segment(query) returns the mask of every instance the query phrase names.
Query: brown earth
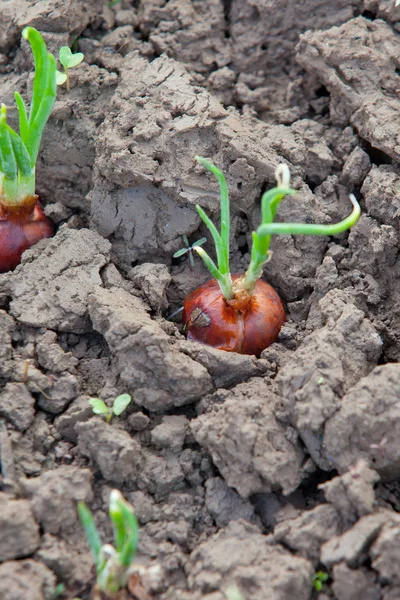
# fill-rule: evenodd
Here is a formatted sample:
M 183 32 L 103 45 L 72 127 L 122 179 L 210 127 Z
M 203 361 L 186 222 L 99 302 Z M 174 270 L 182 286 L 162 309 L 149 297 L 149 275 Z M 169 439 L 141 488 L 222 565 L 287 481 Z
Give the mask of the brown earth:
M 23 26 L 38 27 L 53 52 L 66 43 L 85 53 L 85 62 L 71 72 L 71 91 L 61 89 L 43 140 L 37 171 L 37 187 L 47 214 L 58 227 L 57 235 L 24 253 L 22 264 L 12 273 L 0 275 L 0 597 L 4 600 L 52 600 L 56 584 L 65 585 L 64 599 L 89 598 L 94 582 L 92 562 L 75 509 L 79 499 L 89 504 L 106 541 L 112 541 L 107 512 L 110 489 L 117 487 L 134 506 L 140 525 L 139 563 L 160 568 L 143 594 L 161 600 L 225 600 L 236 587 L 244 600 L 399 600 L 400 594 L 400 264 L 398 247 L 400 215 L 400 8 L 391 0 L 304 0 L 246 0 L 122 0 L 111 7 L 99 0 L 0 0 L 0 96 L 15 121 L 14 89 L 29 95 L 32 67 L 29 47 L 20 39 Z M 289 163 L 297 196 L 285 199 L 278 214 L 281 220 L 330 223 L 348 214 L 350 191 L 360 199 L 364 214 L 350 233 L 333 238 L 282 237 L 273 241 L 273 258 L 264 275 L 284 299 L 288 318 L 277 341 L 258 358 L 214 350 L 185 340 L 178 325 L 167 319 L 188 293 L 209 278 L 199 258 L 192 271 L 184 259 L 171 259 L 186 234 L 193 241 L 207 234 L 194 207 L 197 202 L 218 219 L 218 199 L 216 182 L 195 162 L 194 155 L 207 156 L 226 172 L 232 200 L 232 266 L 235 273 L 247 266 L 251 232 L 258 224 L 261 193 L 273 185 L 276 164 Z M 87 400 L 94 395 L 110 403 L 121 392 L 133 395 L 126 413 L 108 424 L 93 415 Z M 312 575 L 320 569 L 330 575 L 320 595 L 313 588 Z

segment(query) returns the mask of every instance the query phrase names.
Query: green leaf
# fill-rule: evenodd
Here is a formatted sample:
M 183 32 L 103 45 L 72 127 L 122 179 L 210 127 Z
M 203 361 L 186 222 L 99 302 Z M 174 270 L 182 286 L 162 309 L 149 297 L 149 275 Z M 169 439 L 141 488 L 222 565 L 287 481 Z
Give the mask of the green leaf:
M 264 235 L 304 235 L 327 236 L 334 236 L 347 230 L 357 222 L 361 213 L 361 209 L 355 197 L 351 193 L 350 198 L 353 208 L 353 209 L 350 215 L 338 223 L 330 224 L 317 224 L 295 223 L 279 223 L 261 224 L 256 232 L 257 236 Z
M 34 27 L 25 27 L 22 32 L 22 37 L 28 41 L 31 47 L 34 59 L 35 69 L 31 104 L 29 118 L 29 122 L 34 119 L 41 103 L 42 93 L 45 87 L 47 78 L 47 62 L 48 54 L 46 45 L 40 33 Z
M 223 274 L 229 274 L 229 255 L 230 233 L 230 208 L 229 193 L 225 176 L 213 163 L 202 157 L 196 156 L 195 158 L 208 170 L 217 178 L 219 184 L 220 194 L 220 205 L 221 231 L 220 235 L 215 236 L 216 229 L 211 220 L 206 217 L 204 211 L 200 212 L 199 207 L 196 207 L 201 218 L 208 228 L 215 242 L 217 257 L 219 271 Z
M 62 582 L 55 587 L 51 600 L 56 600 L 60 595 L 64 593 L 65 589 L 66 589 L 64 584 Z
M 29 126 L 26 108 L 23 100 L 21 96 L 18 92 L 14 92 L 14 96 L 18 111 L 19 119 L 19 124 L 20 136 L 25 145 L 29 132 Z
M 207 238 L 205 237 L 204 237 L 199 240 L 195 241 L 192 246 L 192 248 L 194 248 L 202 245 L 207 242 Z
M 82 62 L 84 57 L 83 53 L 77 52 L 79 53 L 72 54 L 71 49 L 67 46 L 62 46 L 59 51 L 59 58 L 61 63 L 66 69 L 74 67 L 78 65 Z
M 100 536 L 94 521 L 93 515 L 92 514 L 84 502 L 79 502 L 77 508 L 79 517 L 85 532 L 88 543 L 97 569 L 98 569 L 99 565 L 99 560 L 100 556 L 101 546 L 102 545 Z
M 14 155 L 18 168 L 21 174 L 25 177 L 29 177 L 32 173 L 33 169 L 30 158 L 29 154 L 24 144 L 21 139 L 13 129 L 7 125 L 6 127 L 8 132 Z
M 110 495 L 109 514 L 113 525 L 114 535 L 114 542 L 116 551 L 120 552 L 126 540 L 127 536 L 127 532 L 125 526 L 123 515 L 120 508 L 120 502 L 123 497 L 119 491 L 120 490 L 112 490 Z
M 99 415 L 103 415 L 108 413 L 109 411 L 109 407 L 105 404 L 103 400 L 96 398 L 91 398 L 90 400 L 89 398 L 89 403 L 92 407 L 93 413 Z
M 0 164 L 1 170 L 8 179 L 16 179 L 17 175 L 17 165 L 8 131 L 6 119 L 7 111 L 6 107 L 3 103 L 0 110 Z
M 56 94 L 56 62 L 54 56 L 49 53 L 47 56 L 46 73 L 46 80 L 43 87 L 40 92 L 40 96 L 41 100 L 34 118 L 32 118 L 30 114 L 29 124 L 30 128 L 29 137 L 29 141 L 26 145 L 31 156 L 31 160 L 36 162 L 37 156 L 44 127 L 49 117 L 55 102 Z
M 318 579 L 314 581 L 314 586 L 315 590 L 319 592 L 322 591 L 323 585 L 320 580 L 318 580 Z
M 115 398 L 113 405 L 113 411 L 116 416 L 120 416 L 124 411 L 130 403 L 132 399 L 130 395 L 128 394 L 122 394 Z
M 196 247 L 195 249 L 196 251 L 200 256 L 204 262 L 207 268 L 210 272 L 213 278 L 220 282 L 221 278 L 221 274 L 213 260 L 209 257 L 208 253 L 202 248 L 200 247 Z
M 209 230 L 213 238 L 215 244 L 218 264 L 219 269 L 224 263 L 224 250 L 222 240 L 220 235 L 215 225 L 214 224 L 204 211 L 200 205 L 196 205 L 196 209 L 199 215 Z
M 122 497 L 120 504 L 120 509 L 123 517 L 126 534 L 126 539 L 123 547 L 120 552 L 120 561 L 127 569 L 131 564 L 135 555 L 138 543 L 139 531 L 139 526 L 135 515 L 134 514 L 132 506 Z
M 189 252 L 189 248 L 182 248 L 173 254 L 173 258 L 177 258 L 182 256 L 188 252 Z
M 65 73 L 63 73 L 58 70 L 56 70 L 56 84 L 58 85 L 62 85 L 66 82 L 67 78 L 67 74 Z

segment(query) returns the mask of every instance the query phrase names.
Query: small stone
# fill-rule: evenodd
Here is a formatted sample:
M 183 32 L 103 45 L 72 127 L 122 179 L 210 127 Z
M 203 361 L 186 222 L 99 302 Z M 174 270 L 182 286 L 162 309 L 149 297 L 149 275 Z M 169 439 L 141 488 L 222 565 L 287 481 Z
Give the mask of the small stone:
M 127 275 L 142 292 L 152 309 L 160 312 L 164 310 L 168 307 L 168 302 L 166 296 L 166 290 L 171 281 L 171 276 L 167 266 L 162 264 L 144 263 L 133 268 Z
M 212 478 L 207 480 L 206 485 L 206 491 L 205 502 L 207 509 L 215 520 L 218 527 L 224 527 L 231 521 L 241 519 L 252 520 L 254 513 L 254 508 L 250 502 L 242 499 L 237 492 L 229 487 L 222 478 Z
M 348 472 L 329 481 L 319 486 L 324 492 L 326 499 L 339 511 L 344 521 L 356 521 L 359 517 L 373 512 L 375 501 L 374 485 L 378 482 L 380 478 L 376 471 L 370 468 L 364 459 L 360 459 L 355 465 L 350 468 Z
M 145 463 L 143 467 L 138 474 L 137 481 L 140 489 L 145 489 L 157 498 L 164 497 L 168 494 L 183 488 L 185 484 L 185 477 L 177 457 L 175 453 L 167 452 L 165 456 L 158 456 L 148 451 L 142 451 Z
M 39 407 L 48 412 L 55 414 L 62 412 L 78 394 L 79 390 L 79 386 L 77 378 L 73 375 L 69 373 L 66 373 L 56 378 L 52 386 L 48 388 L 48 391 L 45 396 L 42 392 L 38 402 Z
M 323 504 L 308 511 L 304 511 L 297 517 L 293 519 L 287 519 L 278 524 L 275 528 L 274 533 L 274 537 L 276 541 L 282 543 L 293 552 L 310 560 L 318 562 L 321 544 L 329 540 L 341 532 L 341 522 L 339 514 L 333 506 L 327 504 Z
M 151 439 L 155 446 L 161 448 L 169 448 L 174 452 L 179 452 L 183 445 L 189 425 L 189 422 L 185 416 L 181 415 L 163 417 L 162 423 L 154 428 L 151 433 Z
M 11 499 L 5 494 L 0 493 L 0 498 L 0 561 L 4 561 L 17 558 L 28 556 L 37 550 L 40 542 L 39 527 L 33 516 L 29 501 L 25 500 L 17 500 Z
M 134 413 L 129 416 L 127 421 L 130 428 L 134 431 L 141 431 L 145 430 L 148 426 L 150 422 L 150 418 L 142 412 L 138 412 Z
M 6 419 L 20 431 L 26 431 L 33 422 L 35 414 L 35 400 L 23 383 L 7 383 L 0 395 L 0 416 Z
M 67 440 L 75 443 L 77 440 L 77 433 L 75 429 L 75 424 L 86 421 L 93 416 L 93 412 L 92 407 L 88 404 L 89 397 L 85 396 L 80 396 L 73 401 L 65 412 L 55 420 L 55 425 L 58 433 Z
M 183 520 L 178 520 L 180 521 L 175 521 L 167 524 L 166 531 L 168 539 L 174 543 L 183 544 L 187 541 L 190 529 L 189 524 Z

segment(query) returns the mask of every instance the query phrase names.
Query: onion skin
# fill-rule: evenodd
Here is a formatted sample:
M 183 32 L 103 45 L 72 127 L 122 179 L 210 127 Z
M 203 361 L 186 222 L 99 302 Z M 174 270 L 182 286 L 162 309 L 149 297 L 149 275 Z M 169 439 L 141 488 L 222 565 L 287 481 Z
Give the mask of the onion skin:
M 185 328 L 187 339 L 211 346 L 217 349 L 259 356 L 263 350 L 275 341 L 285 320 L 285 314 L 282 302 L 273 288 L 265 282 L 259 279 L 251 296 L 246 294 L 238 295 L 232 300 L 227 301 L 223 296 L 217 280 L 213 279 L 193 292 L 185 298 L 182 318 Z M 235 275 L 231 277 L 234 284 L 242 279 L 243 275 Z
M 27 199 L 22 206 L 6 206 L 0 203 L 0 274 L 14 269 L 20 262 L 22 253 L 42 239 L 50 237 L 54 235 L 54 230 L 52 222 L 45 215 L 36 195 Z

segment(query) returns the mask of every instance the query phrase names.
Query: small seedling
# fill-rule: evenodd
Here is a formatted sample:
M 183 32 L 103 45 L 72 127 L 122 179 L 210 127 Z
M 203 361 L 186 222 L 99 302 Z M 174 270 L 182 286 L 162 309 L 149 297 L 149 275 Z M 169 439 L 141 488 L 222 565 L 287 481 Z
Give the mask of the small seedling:
M 190 268 L 194 267 L 193 249 L 202 245 L 208 240 L 204 237 L 196 241 L 190 246 L 187 235 L 182 235 L 186 247 L 181 249 L 174 253 L 173 258 L 178 258 L 186 254 L 188 258 Z
M 107 597 L 117 592 L 125 587 L 131 574 L 135 571 L 133 563 L 138 543 L 138 523 L 131 505 L 126 501 L 118 490 L 112 490 L 110 496 L 109 513 L 114 533 L 114 546 L 107 544 L 103 545 L 92 514 L 83 501 L 78 503 L 78 513 L 93 557 L 97 575 L 97 587 Z
M 227 600 L 244 600 L 244 598 L 240 591 L 236 585 L 232 585 L 234 586 L 230 586 L 223 592 Z
M 221 227 L 220 232 L 201 207 L 197 205 L 197 211 L 210 232 L 215 244 L 217 261 L 215 263 L 203 248 L 197 246 L 193 249 L 200 255 L 214 279 L 194 291 L 185 299 L 182 317 L 187 338 L 223 350 L 259 356 L 262 351 L 276 340 L 285 318 L 283 305 L 276 291 L 268 284 L 261 279 L 264 266 L 271 256 L 269 249 L 272 235 L 303 235 L 332 236 L 347 230 L 356 223 L 360 215 L 360 207 L 355 197 L 350 195 L 353 210 L 349 216 L 337 224 L 279 223 L 274 222 L 279 204 L 285 196 L 295 194 L 295 190 L 290 188 L 290 172 L 288 166 L 281 163 L 276 170 L 277 186 L 263 194 L 261 201 L 261 224 L 252 235 L 253 242 L 249 267 L 244 274 L 231 275 L 229 263 L 230 219 L 230 210 L 228 186 L 224 175 L 216 166 L 204 158 L 196 157 L 199 162 L 218 179 L 220 190 Z
M 65 591 L 65 585 L 61 583 L 56 586 L 56 587 L 51 598 L 51 600 L 57 600 Z
M 92 407 L 93 413 L 101 416 L 105 417 L 106 422 L 109 423 L 114 415 L 119 417 L 125 410 L 130 403 L 132 399 L 129 394 L 123 394 L 116 397 L 113 403 L 112 407 L 107 406 L 104 401 L 98 398 L 90 398 L 89 403 Z
M 63 85 L 66 81 L 66 88 L 68 92 L 70 90 L 69 69 L 74 67 L 78 65 L 83 61 L 84 57 L 83 53 L 79 52 L 73 54 L 68 46 L 62 46 L 59 51 L 59 58 L 60 62 L 64 68 L 64 73 L 57 70 L 56 75 L 56 79 L 57 85 Z
M 323 589 L 324 582 L 325 584 L 329 578 L 329 577 L 328 573 L 321 571 L 317 571 L 314 575 L 312 579 L 312 583 L 314 588 L 317 592 L 321 592 Z

